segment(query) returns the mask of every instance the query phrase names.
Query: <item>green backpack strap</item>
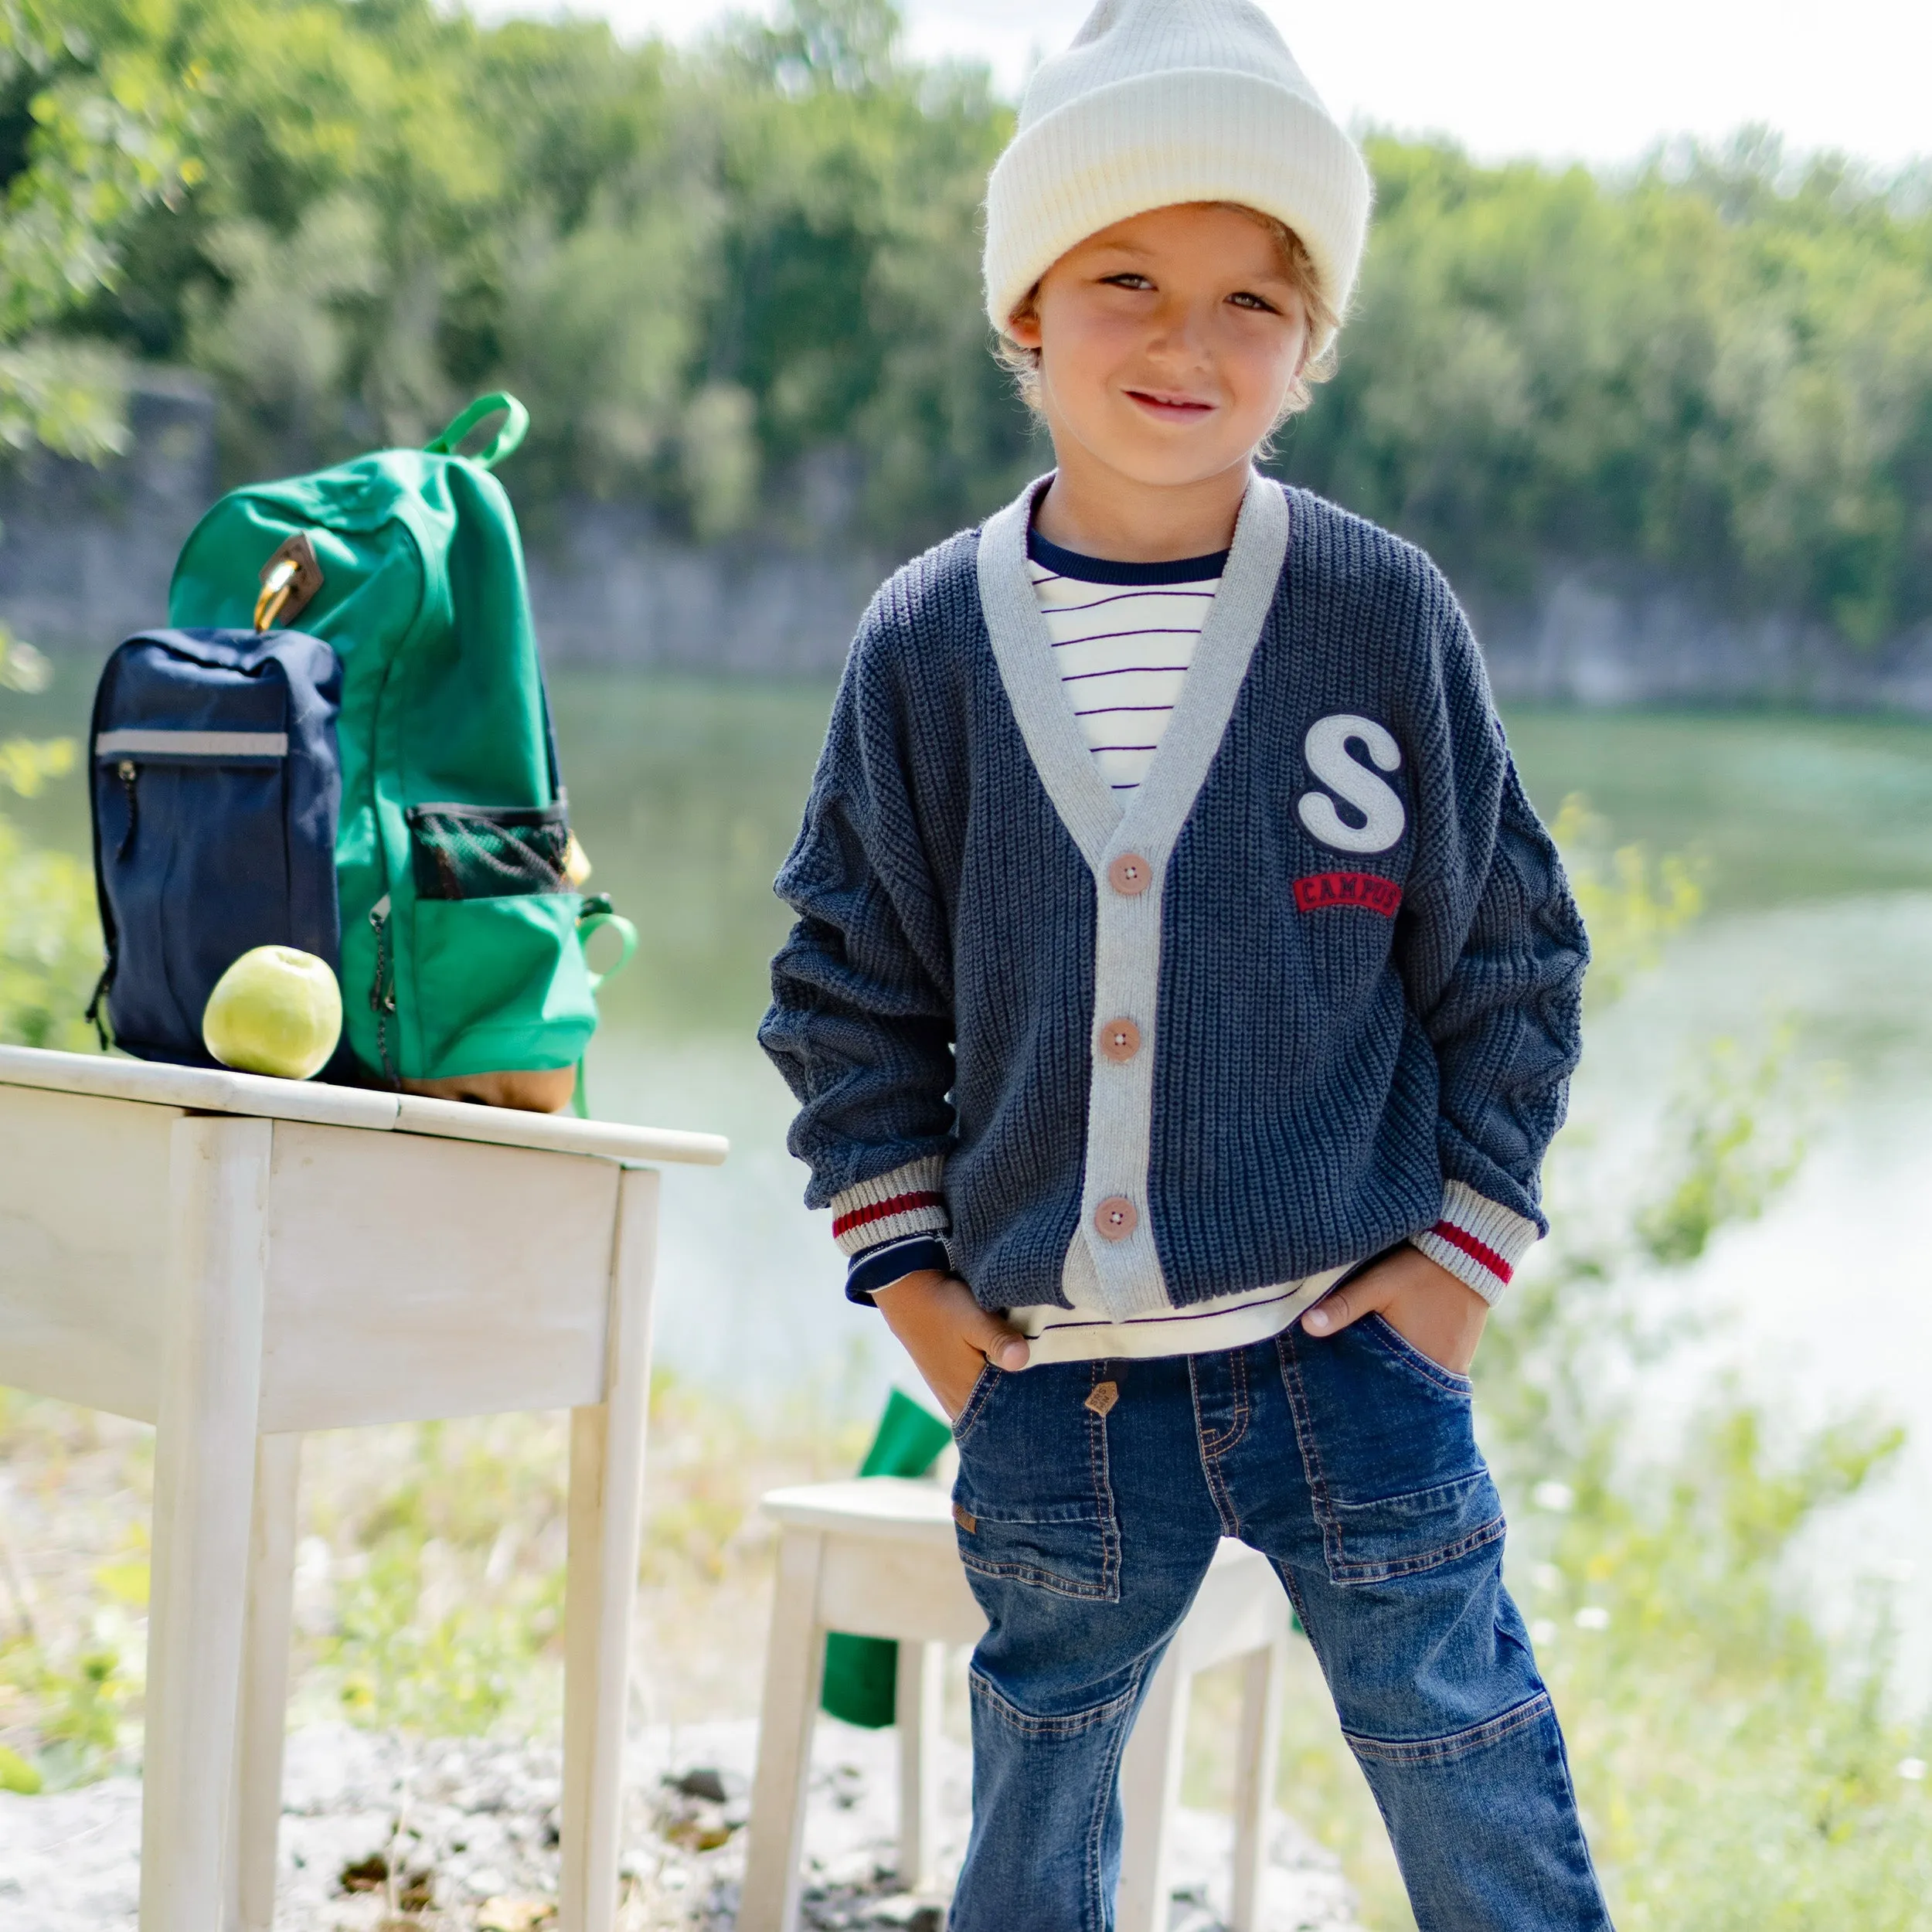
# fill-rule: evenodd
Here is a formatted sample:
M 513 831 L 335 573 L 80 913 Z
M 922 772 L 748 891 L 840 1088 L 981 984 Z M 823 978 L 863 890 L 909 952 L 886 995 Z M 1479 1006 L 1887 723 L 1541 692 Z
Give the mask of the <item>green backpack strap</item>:
M 592 993 L 628 964 L 638 947 L 638 935 L 634 923 L 613 910 L 609 896 L 600 893 L 583 896 L 577 933 L 580 944 L 586 951 L 594 935 L 607 927 L 617 933 L 621 948 L 616 961 L 602 973 L 587 968 Z M 584 1062 L 580 1059 L 572 1102 L 573 1111 L 579 1118 L 590 1117 Z
M 492 414 L 503 412 L 507 418 L 488 447 L 470 459 L 487 471 L 514 452 L 523 441 L 529 425 L 528 412 L 519 400 L 506 393 L 493 393 L 477 399 L 460 413 L 437 437 L 425 446 L 426 453 L 454 456 L 463 440 L 476 426 Z

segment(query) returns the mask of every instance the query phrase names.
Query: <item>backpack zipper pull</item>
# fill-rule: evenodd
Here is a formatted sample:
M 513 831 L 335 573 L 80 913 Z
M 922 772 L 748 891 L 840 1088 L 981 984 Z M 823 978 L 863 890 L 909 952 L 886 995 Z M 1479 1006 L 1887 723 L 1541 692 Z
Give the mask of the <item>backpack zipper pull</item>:
M 383 1075 L 393 1085 L 397 1082 L 387 1038 L 387 1018 L 397 1010 L 393 985 L 389 983 L 389 961 L 386 927 L 391 910 L 391 896 L 386 893 L 371 909 L 368 920 L 376 935 L 376 954 L 375 978 L 369 992 L 369 1008 L 376 1017 L 379 1051 Z
M 116 774 L 123 786 L 128 807 L 127 824 L 117 850 L 117 860 L 125 859 L 134 841 L 137 830 L 138 808 L 136 785 L 139 767 L 132 760 L 123 759 L 116 767 Z

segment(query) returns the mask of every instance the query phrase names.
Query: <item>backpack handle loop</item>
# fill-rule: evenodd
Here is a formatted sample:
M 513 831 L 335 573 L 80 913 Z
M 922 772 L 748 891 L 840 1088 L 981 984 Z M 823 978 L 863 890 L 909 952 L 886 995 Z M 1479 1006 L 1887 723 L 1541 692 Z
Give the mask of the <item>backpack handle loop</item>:
M 638 948 L 638 934 L 632 921 L 611 910 L 608 899 L 600 894 L 586 897 L 577 929 L 580 944 L 587 951 L 589 944 L 596 934 L 607 926 L 615 930 L 622 947 L 617 961 L 604 972 L 590 971 L 590 986 L 594 993 L 628 964 Z
M 454 456 L 461 442 L 479 423 L 494 413 L 503 411 L 507 417 L 488 447 L 470 459 L 487 471 L 514 452 L 523 441 L 530 423 L 527 410 L 518 399 L 505 393 L 493 393 L 478 398 L 460 413 L 437 437 L 425 446 L 427 453 Z

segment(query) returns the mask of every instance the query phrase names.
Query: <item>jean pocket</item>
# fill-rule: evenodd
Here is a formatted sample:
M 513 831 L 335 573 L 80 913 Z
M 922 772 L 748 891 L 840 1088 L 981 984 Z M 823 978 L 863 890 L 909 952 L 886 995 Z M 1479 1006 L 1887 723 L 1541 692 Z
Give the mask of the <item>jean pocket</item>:
M 953 1500 L 957 1539 L 962 1563 L 974 1577 L 1013 1580 L 1085 1600 L 1117 1602 L 1120 1588 L 1120 1541 L 1108 1476 L 1105 1406 L 1087 1406 L 1095 1386 L 1090 1364 L 1046 1365 L 1009 1374 L 990 1366 L 976 1385 L 955 1427 L 961 1458 Z
M 965 1401 L 951 1426 L 956 1445 L 962 1443 L 968 1433 L 974 1428 L 994 1390 L 1005 1374 L 988 1359 L 979 1372 Z
M 1495 1485 L 1475 1442 L 1469 1380 L 1434 1362 L 1374 1315 L 1325 1339 L 1286 1332 L 1277 1345 L 1330 1579 L 1338 1585 L 1370 1585 L 1413 1575 L 1451 1563 L 1502 1538 L 1505 1526 Z
M 1381 1313 L 1372 1311 L 1358 1324 L 1366 1335 L 1380 1344 L 1389 1354 L 1430 1385 L 1466 1400 L 1473 1394 L 1472 1379 L 1439 1362 L 1403 1335 Z

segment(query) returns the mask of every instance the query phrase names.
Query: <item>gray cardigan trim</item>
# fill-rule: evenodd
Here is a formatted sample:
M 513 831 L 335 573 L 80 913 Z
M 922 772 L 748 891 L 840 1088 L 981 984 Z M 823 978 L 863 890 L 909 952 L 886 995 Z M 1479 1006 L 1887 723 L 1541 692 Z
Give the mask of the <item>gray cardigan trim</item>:
M 1175 709 L 1145 780 L 1124 808 L 1081 741 L 1072 706 L 1054 668 L 1050 640 L 1026 568 L 1026 539 L 1035 500 L 1051 478 L 1038 479 L 982 527 L 976 563 L 981 604 L 999 673 L 1027 750 L 1057 813 L 1086 859 L 1097 889 L 1096 961 L 1089 1046 L 1104 1022 L 1127 1016 L 1140 1027 L 1143 1046 L 1124 1064 L 1092 1053 L 1081 1222 L 1067 1257 L 1062 1288 L 1077 1305 L 1100 1306 L 1115 1320 L 1172 1306 L 1148 1211 L 1163 884 L 1172 852 L 1220 745 L 1279 583 L 1290 538 L 1288 503 L 1279 485 L 1251 474 L 1224 572 Z M 1103 1238 L 1095 1226 L 1099 1204 L 1115 1196 L 1132 1201 L 1140 1216 L 1134 1231 L 1120 1240 Z M 1127 852 L 1146 860 L 1152 883 L 1137 896 L 1122 895 L 1108 883 L 1107 867 Z

